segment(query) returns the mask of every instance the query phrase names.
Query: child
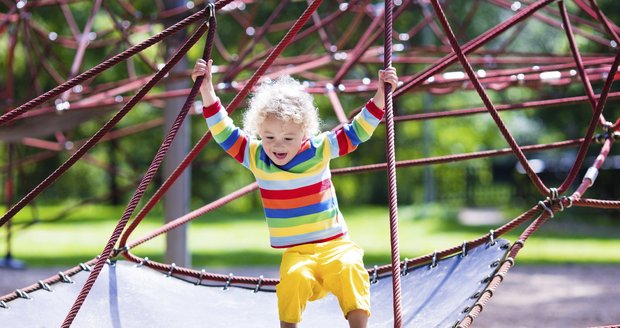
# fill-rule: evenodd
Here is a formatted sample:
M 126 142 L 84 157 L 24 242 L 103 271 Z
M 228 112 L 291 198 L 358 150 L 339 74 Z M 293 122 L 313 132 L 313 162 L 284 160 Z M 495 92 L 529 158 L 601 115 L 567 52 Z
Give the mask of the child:
M 362 142 L 368 140 L 384 114 L 384 83 L 388 83 L 395 89 L 399 80 L 394 67 L 379 71 L 379 87 L 375 95 L 352 121 L 334 132 L 327 132 L 317 135 L 319 122 L 318 114 L 311 95 L 303 89 L 300 83 L 289 76 L 283 76 L 272 82 L 262 83 L 253 94 L 244 117 L 244 131 L 235 126 L 216 96 L 211 79 L 211 62 L 198 59 L 191 77 L 206 75 L 200 90 L 204 105 L 203 114 L 216 141 L 222 148 L 254 174 L 259 186 L 269 230 L 271 246 L 275 248 L 285 248 L 280 269 L 280 282 L 276 287 L 281 327 L 296 327 L 307 302 L 319 299 L 331 292 L 338 298 L 340 306 L 351 327 L 366 327 L 370 311 L 369 278 L 363 263 L 363 251 L 348 236 L 346 223 L 339 209 L 329 167 L 330 160 L 353 151 Z

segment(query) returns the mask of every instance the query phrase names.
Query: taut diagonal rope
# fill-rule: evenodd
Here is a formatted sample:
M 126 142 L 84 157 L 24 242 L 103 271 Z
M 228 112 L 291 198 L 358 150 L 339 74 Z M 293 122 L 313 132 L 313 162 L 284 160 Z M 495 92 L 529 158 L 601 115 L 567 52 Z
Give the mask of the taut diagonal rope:
M 93 286 L 103 266 L 112 253 L 113 248 L 147 188 L 163 160 L 186 116 L 193 103 L 195 97 L 199 90 L 202 79 L 198 78 L 195 83 L 185 103 L 166 136 L 155 157 L 129 203 L 99 258 L 76 299 L 62 325 L 62 327 L 69 327 L 77 315 L 81 307 Z M 173 57 L 156 76 L 160 75 L 163 77 L 185 54 L 200 38 L 208 28 L 210 35 L 214 33 L 215 22 L 213 5 L 209 5 L 210 13 L 209 25 L 203 23 L 184 45 L 177 51 Z M 206 43 L 203 58 L 207 59 L 210 57 L 211 46 Z M 130 102 L 136 98 L 139 100 L 138 95 L 143 95 L 140 91 Z M 151 80 L 147 85 L 156 83 Z

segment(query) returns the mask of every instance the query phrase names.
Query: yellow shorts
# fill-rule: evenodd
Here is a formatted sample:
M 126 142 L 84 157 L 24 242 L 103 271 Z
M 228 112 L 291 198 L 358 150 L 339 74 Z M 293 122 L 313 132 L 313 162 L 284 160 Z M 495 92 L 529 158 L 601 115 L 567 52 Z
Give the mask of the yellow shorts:
M 280 269 L 280 282 L 276 287 L 280 320 L 289 323 L 297 323 L 301 321 L 301 317 L 307 302 L 319 299 L 331 292 L 336 296 L 345 317 L 350 311 L 358 309 L 365 311 L 370 315 L 370 308 L 369 277 L 363 263 L 363 250 L 353 242 L 345 238 L 321 243 L 300 245 L 289 248 L 284 252 Z

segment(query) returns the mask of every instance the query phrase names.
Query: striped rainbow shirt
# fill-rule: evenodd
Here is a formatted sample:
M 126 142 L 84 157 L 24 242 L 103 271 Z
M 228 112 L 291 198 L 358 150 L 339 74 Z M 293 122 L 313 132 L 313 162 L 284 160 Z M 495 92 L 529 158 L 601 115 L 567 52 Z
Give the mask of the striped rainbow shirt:
M 335 131 L 325 132 L 303 141 L 300 150 L 290 162 L 282 166 L 275 165 L 264 151 L 260 139 L 253 138 L 235 125 L 218 100 L 217 102 L 203 109 L 203 114 L 216 142 L 229 154 L 254 174 L 259 187 L 270 235 L 271 246 L 275 248 L 285 248 L 303 244 L 323 242 L 346 235 L 347 227 L 338 205 L 335 190 L 332 184 L 329 163 L 331 159 L 350 153 L 362 142 L 368 140 L 383 116 L 384 110 L 378 107 L 370 100 L 358 115 L 350 122 Z

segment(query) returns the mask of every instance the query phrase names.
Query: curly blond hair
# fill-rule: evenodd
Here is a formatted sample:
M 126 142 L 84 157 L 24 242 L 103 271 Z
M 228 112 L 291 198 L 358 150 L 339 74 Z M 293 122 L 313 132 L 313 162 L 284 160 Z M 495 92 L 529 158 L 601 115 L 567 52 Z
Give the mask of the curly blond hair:
M 244 130 L 251 135 L 258 136 L 258 128 L 268 115 L 272 115 L 284 121 L 292 121 L 301 125 L 306 137 L 319 133 L 319 124 L 318 110 L 314 104 L 313 98 L 305 89 L 300 82 L 288 75 L 283 75 L 274 80 L 265 80 L 255 89 L 249 101 L 249 105 L 244 115 L 243 122 Z

